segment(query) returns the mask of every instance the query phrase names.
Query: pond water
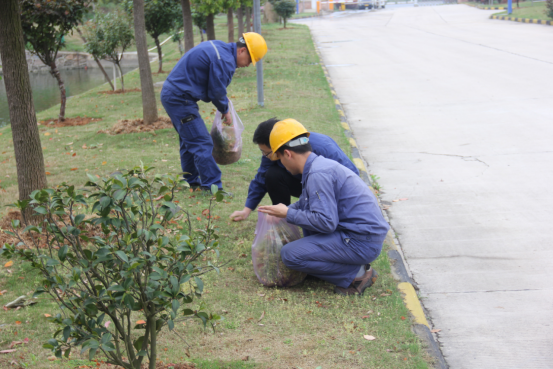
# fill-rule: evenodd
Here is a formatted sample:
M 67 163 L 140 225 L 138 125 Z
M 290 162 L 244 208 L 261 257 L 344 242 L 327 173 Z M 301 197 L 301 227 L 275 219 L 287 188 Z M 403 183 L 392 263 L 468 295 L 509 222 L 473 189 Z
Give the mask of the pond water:
M 56 79 L 48 72 L 40 72 L 38 73 L 30 73 L 30 81 L 33 92 L 33 96 L 35 111 L 39 112 L 60 103 L 60 92 Z M 88 68 L 87 70 L 83 69 L 75 69 L 61 70 L 60 73 L 65 85 L 67 97 L 78 95 L 101 84 L 105 83 L 105 79 L 99 68 Z M 0 82 L 0 127 L 8 125 L 10 120 L 6 93 L 3 76 Z M 126 73 L 137 68 L 135 64 L 134 66 L 122 66 L 123 73 Z M 106 67 L 106 71 L 111 78 L 113 75 L 113 68 Z M 117 84 L 120 89 L 120 81 L 118 80 Z M 66 104 L 71 104 L 70 99 Z

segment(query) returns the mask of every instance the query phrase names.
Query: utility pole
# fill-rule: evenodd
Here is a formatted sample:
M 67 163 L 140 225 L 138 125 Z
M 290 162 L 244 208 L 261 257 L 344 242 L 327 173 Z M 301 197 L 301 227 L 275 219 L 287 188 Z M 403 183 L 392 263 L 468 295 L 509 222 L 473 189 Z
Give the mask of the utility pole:
M 258 103 L 262 108 L 264 105 L 263 79 L 263 64 L 262 59 L 256 63 L 257 81 Z M 261 28 L 260 5 L 260 0 L 253 0 L 254 22 L 254 32 L 261 34 Z

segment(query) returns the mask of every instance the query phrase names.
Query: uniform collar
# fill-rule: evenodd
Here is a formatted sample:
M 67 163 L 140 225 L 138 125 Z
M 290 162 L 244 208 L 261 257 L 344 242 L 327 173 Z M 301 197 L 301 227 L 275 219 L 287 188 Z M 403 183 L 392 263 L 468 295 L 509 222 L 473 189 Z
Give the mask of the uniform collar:
M 312 152 L 311 153 L 308 157 L 304 166 L 303 172 L 302 175 L 302 183 L 304 184 L 311 169 L 312 164 L 314 160 L 319 156 Z

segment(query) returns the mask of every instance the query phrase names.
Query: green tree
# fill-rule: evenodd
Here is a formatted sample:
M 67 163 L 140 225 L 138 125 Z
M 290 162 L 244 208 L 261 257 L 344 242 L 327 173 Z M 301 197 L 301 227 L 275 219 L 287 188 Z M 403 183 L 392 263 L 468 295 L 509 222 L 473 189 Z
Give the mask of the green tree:
M 42 146 L 33 102 L 33 98 L 25 52 L 25 43 L 19 15 L 20 11 L 18 0 L 5 0 L 2 4 L 2 8 L 0 12 L 0 55 L 7 98 L 16 164 L 19 197 L 21 201 L 28 199 L 30 194 L 35 190 L 45 188 L 47 184 Z M 30 207 L 22 215 L 24 219 L 36 221 L 41 219 L 32 219 L 34 213 Z
M 100 59 L 105 59 L 114 62 L 119 69 L 122 88 L 124 92 L 124 79 L 121 65 L 121 61 L 127 48 L 131 46 L 134 38 L 133 31 L 133 25 L 128 15 L 120 11 L 116 11 L 106 14 L 97 13 L 94 18 L 86 23 L 84 28 L 87 41 L 85 45 L 86 51 Z
M 215 15 L 222 11 L 222 0 L 195 0 L 194 2 L 197 11 L 204 14 L 206 18 L 206 31 L 208 40 L 214 40 L 216 39 L 214 23 L 214 19 Z
M 172 41 L 178 43 L 179 51 L 181 55 L 182 56 L 184 52 L 184 48 L 182 42 L 184 37 L 183 26 L 183 19 L 182 17 L 178 17 L 175 21 L 173 30 Z
M 12 230 L 7 232 L 22 241 L 17 245 L 3 245 L 0 255 L 10 258 L 17 256 L 30 263 L 44 278 L 34 295 L 48 294 L 63 308 L 62 313 L 48 319 L 58 328 L 52 337 L 44 346 L 54 352 L 57 357 L 68 356 L 73 348 L 80 346 L 83 352 L 88 351 L 90 361 L 98 353 L 102 353 L 109 363 L 129 369 L 139 369 L 145 356 L 149 359 L 149 369 L 156 367 L 157 334 L 166 325 L 171 331 L 177 321 L 196 318 L 207 324 L 215 324 L 221 317 L 203 311 L 203 303 L 193 307 L 194 297 L 201 296 L 203 289 L 202 275 L 219 268 L 210 261 L 217 262 L 219 242 L 211 216 L 214 204 L 223 199 L 223 193 L 214 186 L 204 225 L 192 223 L 190 215 L 174 201 L 175 193 L 183 186 L 188 187 L 181 175 L 147 175 L 151 168 L 137 167 L 125 173 L 100 179 L 89 175 L 90 181 L 86 183 L 87 192 L 76 190 L 74 186 L 63 184 L 55 189 L 33 191 L 31 200 L 19 201 L 13 205 L 23 210 L 31 204 L 35 206 L 35 211 L 46 218 L 39 227 L 12 221 Z M 27 242 L 20 235 L 27 232 L 35 236 L 44 235 L 48 241 L 45 249 L 32 241 Z M 180 206 L 187 208 L 181 201 Z
M 284 28 L 286 28 L 286 24 L 287 20 L 288 19 L 295 13 L 296 9 L 296 4 L 294 1 L 290 0 L 281 0 L 275 2 L 274 5 L 275 12 L 283 19 L 284 24 Z
M 173 31 L 175 27 L 175 22 L 183 22 L 180 3 L 173 0 L 145 0 L 144 3 L 145 27 L 147 33 L 154 39 L 158 53 L 159 65 L 158 73 L 162 73 L 162 47 L 160 43 L 159 37 L 163 34 L 169 33 Z M 133 0 L 127 0 L 125 6 L 128 10 L 132 10 L 133 6 Z
M 61 101 L 59 117 L 59 121 L 65 121 L 66 96 L 66 92 L 64 84 L 56 64 L 56 59 L 60 48 L 64 46 L 64 36 L 72 31 L 73 28 L 79 24 L 84 15 L 88 10 L 88 0 L 58 0 L 54 1 L 46 0 L 20 0 L 21 22 L 25 41 L 31 52 L 37 55 L 42 62 L 50 68 L 50 72 L 57 81 L 60 92 Z

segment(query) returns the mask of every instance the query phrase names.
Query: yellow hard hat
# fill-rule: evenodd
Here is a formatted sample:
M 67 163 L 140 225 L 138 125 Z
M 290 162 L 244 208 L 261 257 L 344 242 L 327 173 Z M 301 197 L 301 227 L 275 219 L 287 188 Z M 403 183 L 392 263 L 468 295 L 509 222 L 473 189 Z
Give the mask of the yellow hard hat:
M 274 125 L 269 138 L 271 149 L 273 153 L 270 157 L 271 160 L 274 161 L 278 160 L 276 153 L 279 148 L 288 142 L 299 136 L 306 133 L 308 138 L 310 134 L 303 125 L 294 119 L 289 118 L 278 122 Z
M 253 32 L 246 32 L 248 33 L 243 33 L 243 37 L 245 41 L 246 45 L 251 57 L 252 63 L 255 67 L 256 62 L 260 61 L 265 55 L 267 51 L 267 45 L 264 39 L 260 34 Z

